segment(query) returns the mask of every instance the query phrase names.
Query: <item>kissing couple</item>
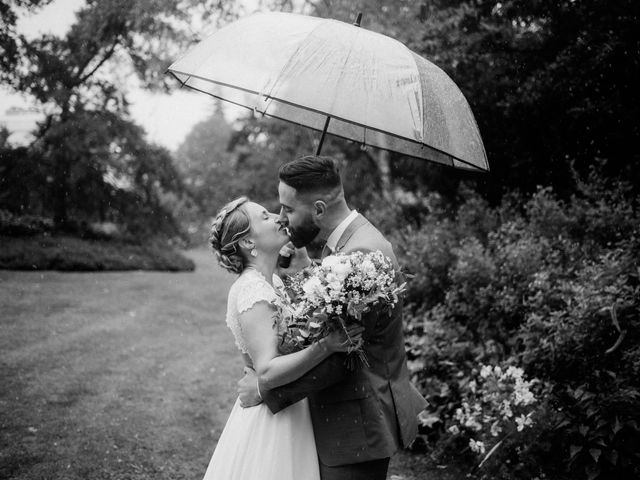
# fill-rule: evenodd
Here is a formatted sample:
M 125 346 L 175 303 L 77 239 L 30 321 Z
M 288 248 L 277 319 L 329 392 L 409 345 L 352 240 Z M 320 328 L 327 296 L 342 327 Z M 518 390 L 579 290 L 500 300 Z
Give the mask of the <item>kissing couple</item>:
M 322 258 L 338 253 L 369 252 L 379 251 L 391 260 L 399 277 L 399 267 L 391 245 L 367 219 L 347 205 L 337 163 L 328 157 L 306 156 L 280 166 L 278 191 L 281 208 L 279 216 L 242 196 L 228 204 L 218 214 L 211 229 L 210 242 L 220 266 L 239 276 L 229 290 L 226 320 L 245 363 L 245 375 L 239 382 L 239 395 L 205 473 L 205 480 L 382 480 L 386 478 L 390 458 L 396 451 L 409 445 L 417 434 L 417 415 L 426 407 L 426 401 L 411 383 L 406 363 L 401 299 L 389 314 L 371 310 L 362 316 L 362 326 L 350 327 L 346 333 L 337 331 L 297 352 L 283 355 L 278 350 L 278 332 L 284 288 L 278 269 L 279 253 L 293 243 L 290 271 L 308 266 L 311 262 L 304 247 L 315 241 L 323 241 Z M 348 368 L 345 361 L 350 338 L 362 339 L 368 364 L 356 369 Z

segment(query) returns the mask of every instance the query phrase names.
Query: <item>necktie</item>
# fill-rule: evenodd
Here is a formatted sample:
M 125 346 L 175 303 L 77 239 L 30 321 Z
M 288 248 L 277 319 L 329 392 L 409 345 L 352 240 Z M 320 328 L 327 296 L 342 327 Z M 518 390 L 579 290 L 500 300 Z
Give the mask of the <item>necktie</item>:
M 325 244 L 322 251 L 321 255 L 321 259 L 323 259 L 327 256 L 332 254 L 333 252 L 331 248 L 326 244 Z

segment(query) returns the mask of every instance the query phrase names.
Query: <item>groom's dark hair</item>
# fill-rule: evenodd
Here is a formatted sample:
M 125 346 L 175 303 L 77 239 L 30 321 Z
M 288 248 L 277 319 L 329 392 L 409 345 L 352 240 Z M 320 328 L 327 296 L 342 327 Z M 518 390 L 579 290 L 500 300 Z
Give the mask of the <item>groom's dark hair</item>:
M 340 173 L 337 162 L 331 158 L 313 155 L 307 155 L 284 164 L 279 168 L 279 179 L 284 183 L 295 189 L 299 194 L 316 193 L 321 192 L 325 193 L 334 191 L 342 188 Z

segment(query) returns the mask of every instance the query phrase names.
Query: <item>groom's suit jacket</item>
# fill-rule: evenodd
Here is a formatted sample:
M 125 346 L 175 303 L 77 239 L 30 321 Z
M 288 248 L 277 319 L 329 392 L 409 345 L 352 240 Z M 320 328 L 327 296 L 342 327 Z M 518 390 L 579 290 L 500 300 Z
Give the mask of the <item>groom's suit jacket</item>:
M 364 348 L 369 366 L 350 371 L 344 364 L 345 354 L 334 354 L 295 382 L 262 393 L 263 399 L 273 414 L 308 396 L 317 449 L 320 459 L 326 465 L 332 466 L 352 464 L 389 457 L 398 449 L 408 446 L 414 439 L 417 433 L 417 414 L 426 407 L 426 401 L 411 383 L 406 363 L 402 316 L 402 301 L 393 310 L 392 314 L 371 312 L 363 316 L 365 328 L 363 335 L 365 341 Z M 360 251 L 368 252 L 378 250 L 392 260 L 398 272 L 398 264 L 390 243 L 383 236 L 364 216 L 358 215 L 347 228 L 337 243 L 336 250 L 345 253 Z M 403 277 L 398 273 L 398 281 Z

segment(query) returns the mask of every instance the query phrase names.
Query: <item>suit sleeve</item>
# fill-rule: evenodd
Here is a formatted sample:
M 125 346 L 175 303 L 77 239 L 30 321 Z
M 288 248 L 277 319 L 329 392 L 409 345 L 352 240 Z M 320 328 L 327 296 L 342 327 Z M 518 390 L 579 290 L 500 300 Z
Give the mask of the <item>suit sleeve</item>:
M 343 380 L 348 376 L 349 372 L 345 364 L 345 354 L 333 354 L 308 372 L 298 379 L 288 384 L 266 391 L 260 391 L 264 402 L 274 414 L 306 397 L 310 394 L 317 392 L 326 388 Z

